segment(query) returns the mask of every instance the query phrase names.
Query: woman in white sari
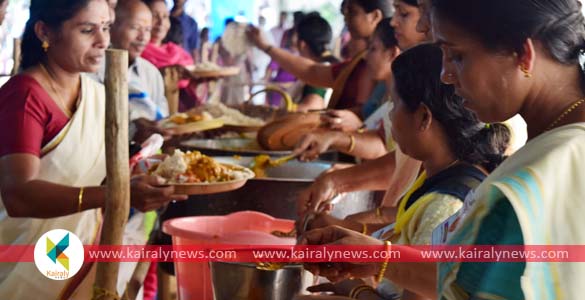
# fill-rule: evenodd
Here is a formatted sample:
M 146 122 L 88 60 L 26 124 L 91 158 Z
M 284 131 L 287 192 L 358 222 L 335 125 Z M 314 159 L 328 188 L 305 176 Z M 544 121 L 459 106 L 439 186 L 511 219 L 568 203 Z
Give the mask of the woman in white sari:
M 54 1 L 32 1 L 29 20 L 24 33 L 22 45 L 22 72 L 11 79 L 0 91 L 0 127 L 5 128 L 0 135 L 2 142 L 0 148 L 0 245 L 34 245 L 45 232 L 54 229 L 66 229 L 79 237 L 84 245 L 94 244 L 99 236 L 101 225 L 101 209 L 104 205 L 105 189 L 101 184 L 105 178 L 105 95 L 103 86 L 88 78 L 83 73 L 97 71 L 109 42 L 110 14 L 106 0 L 58 0 Z M 90 299 L 93 280 L 92 266 L 86 263 L 77 275 L 68 280 L 54 281 L 43 276 L 32 263 L 1 263 L 0 268 L 0 299 Z M 175 195 L 172 187 L 156 187 L 157 178 L 143 176 L 134 178 L 131 186 L 132 206 L 142 211 L 156 209 L 172 199 L 185 199 L 180 195 Z

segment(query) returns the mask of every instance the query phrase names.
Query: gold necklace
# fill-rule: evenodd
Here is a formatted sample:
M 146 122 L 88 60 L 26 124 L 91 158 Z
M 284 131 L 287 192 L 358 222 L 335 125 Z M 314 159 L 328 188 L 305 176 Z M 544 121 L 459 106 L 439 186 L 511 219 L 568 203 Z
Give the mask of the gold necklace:
M 459 159 L 455 159 L 454 161 L 450 163 L 447 167 L 443 168 L 443 170 L 444 170 L 448 169 L 452 167 L 458 163 L 459 163 Z
M 456 159 L 453 161 L 448 165 L 446 167 L 442 168 L 438 171 L 433 174 L 433 176 L 450 168 L 459 163 L 461 161 L 458 159 Z
M 579 100 L 574 103 L 561 114 L 554 122 L 549 125 L 545 131 L 548 131 L 552 129 L 562 120 L 569 114 L 582 104 L 585 102 L 585 98 Z
M 69 118 L 73 115 L 70 109 L 68 109 L 64 102 L 61 98 L 61 96 L 57 91 L 57 90 L 54 85 L 54 81 L 53 78 L 43 63 L 39 65 L 46 75 L 53 93 L 57 96 L 57 99 L 53 101 L 58 105 Z

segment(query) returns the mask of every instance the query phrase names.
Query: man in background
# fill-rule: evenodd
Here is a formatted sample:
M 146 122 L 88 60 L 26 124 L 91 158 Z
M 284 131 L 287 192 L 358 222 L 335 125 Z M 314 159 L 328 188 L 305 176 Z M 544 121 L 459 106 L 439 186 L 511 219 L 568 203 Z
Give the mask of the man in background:
M 170 133 L 158 127 L 157 121 L 168 116 L 169 112 L 167 100 L 165 96 L 165 87 L 163 78 L 159 70 L 149 62 L 140 57 L 146 46 L 150 40 L 152 23 L 152 15 L 148 6 L 139 0 L 125 0 L 118 3 L 115 11 L 116 19 L 111 28 L 111 48 L 127 50 L 129 62 L 128 71 L 129 105 L 129 137 L 137 143 L 141 143 L 153 133 L 157 133 L 169 138 Z M 92 74 L 97 81 L 104 83 L 105 62 L 98 74 Z
M 279 20 L 279 24 L 275 27 L 270 30 L 270 32 L 272 35 L 273 40 L 278 44 L 275 45 L 279 45 L 282 41 L 283 35 L 286 29 L 286 25 L 288 17 L 288 13 L 284 11 L 283 10 L 280 14 Z
M 266 75 L 266 70 L 272 59 L 262 50 L 254 46 L 250 51 L 250 55 L 251 71 L 252 82 L 262 82 Z M 266 25 L 266 18 L 263 16 L 259 16 L 258 23 L 258 27 L 261 32 L 261 34 L 267 38 L 269 43 L 274 44 L 273 37 L 272 35 L 268 33 L 265 27 Z M 258 91 L 263 89 L 264 87 L 260 85 L 254 85 L 251 89 L 251 93 L 254 93 Z M 258 99 L 261 97 L 257 97 Z
M 5 18 L 5 16 L 7 12 L 7 8 L 9 0 L 0 0 L 0 24 L 1 26 Z
M 198 25 L 196 21 L 191 17 L 185 13 L 185 6 L 186 0 L 174 0 L 174 5 L 171 11 L 171 16 L 176 19 L 180 22 L 183 34 L 183 41 L 182 45 L 185 50 L 192 55 L 195 62 L 199 62 L 198 54 L 199 42 L 199 38 Z

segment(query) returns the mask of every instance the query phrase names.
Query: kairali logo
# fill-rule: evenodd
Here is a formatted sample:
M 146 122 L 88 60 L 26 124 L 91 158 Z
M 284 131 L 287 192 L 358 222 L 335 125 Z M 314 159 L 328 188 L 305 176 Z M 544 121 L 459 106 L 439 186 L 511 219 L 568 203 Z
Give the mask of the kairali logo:
M 83 244 L 76 235 L 66 230 L 59 229 L 52 230 L 44 234 L 36 243 L 34 251 L 34 257 L 35 263 L 39 271 L 45 276 L 50 279 L 57 280 L 65 280 L 74 276 L 80 269 L 84 260 L 84 253 Z

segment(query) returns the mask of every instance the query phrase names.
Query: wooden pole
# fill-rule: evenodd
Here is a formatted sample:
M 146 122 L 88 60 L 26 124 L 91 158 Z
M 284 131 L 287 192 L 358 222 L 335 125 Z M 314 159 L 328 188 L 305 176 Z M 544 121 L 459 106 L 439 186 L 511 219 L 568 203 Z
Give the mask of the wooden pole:
M 177 285 L 175 277 L 167 273 L 160 268 L 157 268 L 157 281 L 158 285 L 157 290 L 157 299 L 162 300 L 172 300 L 176 299 L 176 292 L 177 291 L 173 292 Z
M 168 92 L 168 93 L 165 92 L 168 103 L 169 109 L 169 115 L 172 115 L 178 113 L 179 109 L 179 93 Z
M 130 280 L 127 285 L 124 295 L 127 295 L 128 300 L 136 300 L 137 296 L 140 289 L 143 285 L 151 265 L 151 262 L 146 261 L 147 262 L 138 262 L 138 263 L 134 271 Z M 153 263 L 157 264 L 156 262 L 152 262 Z
M 128 299 L 126 300 L 135 300 L 141 287 L 143 286 L 150 267 L 151 266 L 151 262 L 146 261 L 144 262 L 138 262 L 130 280 L 127 285 L 124 295 L 127 295 Z M 153 245 L 157 239 L 157 230 L 153 229 L 150 234 L 146 245 Z M 158 216 L 155 220 L 156 223 L 158 223 Z M 152 262 L 152 263 L 156 264 L 156 262 Z
M 127 81 L 128 55 L 126 51 L 120 50 L 106 50 L 106 57 L 105 86 L 106 92 L 106 142 L 107 186 L 104 223 L 101 236 L 100 245 L 122 245 L 124 230 L 129 213 L 130 199 L 130 171 L 128 166 L 129 158 L 128 127 L 128 85 Z M 119 268 L 119 262 L 98 263 L 93 299 L 100 300 L 116 300 L 117 291 L 116 287 Z
M 14 39 L 13 58 L 14 63 L 13 65 L 13 69 L 11 73 L 12 77 L 18 73 L 20 67 L 21 57 L 21 39 L 17 38 Z
M 178 80 L 180 77 L 179 70 L 174 67 L 168 67 L 163 70 L 163 76 L 165 88 L 165 97 L 166 97 L 169 109 L 169 115 L 177 114 L 179 109 L 179 104 L 180 92 L 178 86 Z

